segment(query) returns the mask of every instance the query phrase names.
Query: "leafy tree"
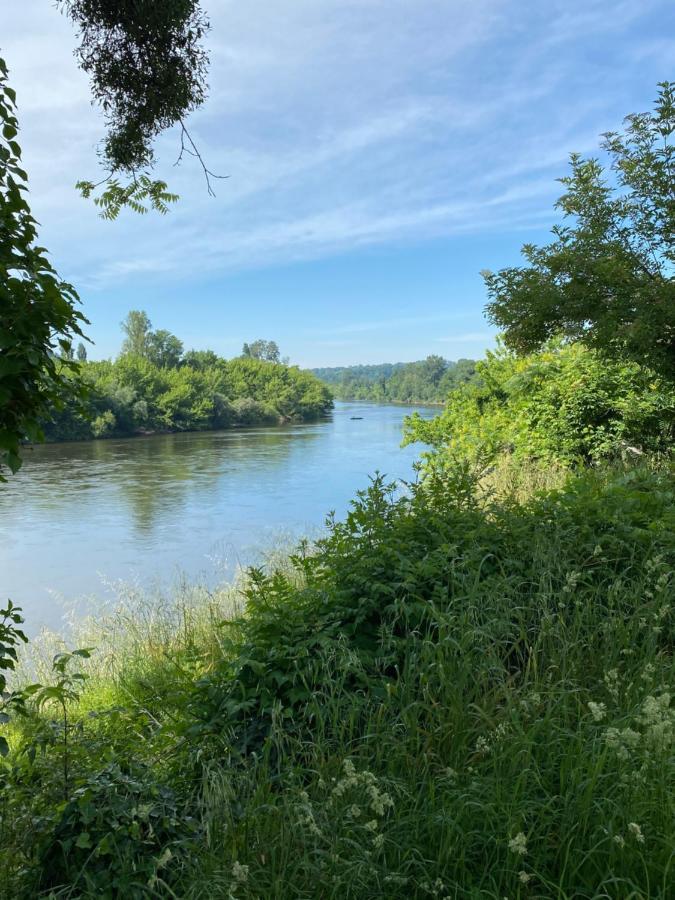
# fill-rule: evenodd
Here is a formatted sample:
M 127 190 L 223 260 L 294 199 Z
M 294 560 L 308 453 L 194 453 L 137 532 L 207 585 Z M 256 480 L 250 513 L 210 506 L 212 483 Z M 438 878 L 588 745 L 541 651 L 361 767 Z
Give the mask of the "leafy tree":
M 212 173 L 208 170 L 185 125 L 185 117 L 205 100 L 208 57 L 201 44 L 209 26 L 197 0 L 56 0 L 77 26 L 81 42 L 76 55 L 82 68 L 91 76 L 93 99 L 102 106 L 109 130 L 100 154 L 107 172 L 100 182 L 82 181 L 77 185 L 86 198 L 102 185 L 107 185 L 95 200 L 105 218 L 114 219 L 124 205 L 143 213 L 149 205 L 164 214 L 168 203 L 177 200 L 162 180 L 153 180 L 148 172 L 154 161 L 152 142 L 164 129 L 179 123 L 181 131 L 181 158 L 186 151 L 200 161 L 210 194 Z M 70 343 L 86 319 L 76 310 L 77 296 L 73 287 L 59 280 L 41 248 L 35 245 L 36 227 L 25 199 L 27 176 L 20 165 L 20 149 L 15 140 L 18 128 L 15 112 L 16 94 L 7 83 L 8 69 L 0 57 L 0 272 L 3 311 L 0 340 L 0 464 L 15 470 L 20 466 L 19 446 L 22 438 L 40 439 L 38 421 L 50 406 L 69 403 L 67 390 L 74 370 Z M 120 184 L 119 175 L 129 176 L 128 184 Z
M 87 353 L 85 345 L 80 341 L 77 346 L 76 355 L 79 362 L 85 362 L 87 359 Z
M 425 360 L 419 362 L 313 369 L 313 373 L 332 386 L 336 396 L 344 400 L 362 400 L 398 402 L 425 402 L 434 403 L 443 402 L 457 385 L 473 378 L 476 364 L 471 360 L 448 361 L 437 355 L 431 355 Z
M 167 368 L 174 368 L 179 365 L 183 352 L 183 344 L 177 337 L 167 330 L 162 329 L 148 333 L 147 350 L 147 354 L 150 360 L 157 366 Z
M 121 328 L 126 335 L 122 348 L 122 353 L 128 353 L 147 358 L 148 352 L 149 340 L 152 324 L 145 311 L 131 310 L 125 319 L 121 324 Z
M 183 355 L 181 364 L 197 370 L 202 370 L 215 367 L 220 359 L 214 351 L 208 350 L 190 350 Z
M 197 0 L 165 0 L 161 4 L 151 0 L 58 0 L 58 4 L 76 25 L 80 41 L 76 54 L 79 65 L 90 76 L 93 100 L 103 108 L 108 131 L 100 155 L 107 174 L 102 182 L 81 181 L 77 185 L 86 198 L 101 184 L 108 185 L 96 200 L 105 218 L 115 218 L 123 205 L 144 213 L 146 200 L 158 211 L 165 212 L 168 203 L 178 198 L 168 192 L 164 182 L 151 179 L 148 173 L 154 162 L 153 141 L 160 133 L 178 123 L 181 128 L 181 155 L 186 150 L 201 161 L 201 156 L 184 124 L 185 117 L 205 100 L 208 55 L 201 45 L 210 25 Z M 132 176 L 126 185 L 120 184 L 118 174 Z M 202 162 L 209 189 L 211 174 Z
M 602 146 L 611 159 L 612 185 L 598 159 L 585 160 L 575 153 L 571 158 L 571 174 L 560 180 L 567 189 L 556 205 L 574 224 L 553 227 L 554 241 L 546 246 L 525 245 L 522 250 L 528 265 L 483 273 L 490 299 L 487 309 L 489 319 L 503 329 L 507 346 L 526 354 L 543 346 L 551 337 L 560 334 L 594 348 L 610 358 L 618 355 L 648 366 L 671 378 L 675 377 L 675 189 L 675 82 L 662 82 L 654 112 L 628 116 L 624 133 L 606 133 Z
M 145 314 L 134 311 L 131 321 L 140 324 L 135 333 L 143 352 L 128 351 L 128 336 L 123 351 L 116 361 L 83 362 L 80 375 L 89 388 L 85 408 L 70 401 L 54 412 L 44 426 L 48 440 L 79 440 L 157 431 L 187 431 L 225 428 L 231 426 L 313 419 L 324 414 L 333 406 L 330 389 L 309 372 L 301 372 L 298 368 L 251 358 L 224 360 L 211 351 L 189 351 L 182 360 L 178 351 L 171 355 L 171 347 L 182 350 L 182 343 L 167 331 L 145 330 L 150 324 Z M 169 350 L 155 353 L 154 348 L 163 346 Z
M 249 344 L 245 344 L 241 355 L 243 356 L 275 363 L 280 363 L 280 351 L 276 342 L 259 339 Z
M 17 142 L 18 122 L 15 113 L 16 92 L 7 84 L 8 73 L 4 61 L 0 58 L 0 306 L 2 313 L 0 320 L 0 480 L 4 466 L 15 472 L 21 465 L 20 444 L 26 437 L 36 441 L 42 438 L 41 422 L 51 409 L 63 405 L 63 399 L 78 383 L 73 380 L 78 364 L 71 358 L 73 337 L 82 335 L 81 326 L 86 320 L 77 307 L 79 300 L 73 287 L 60 279 L 37 241 L 37 226 L 26 199 L 27 175 L 21 166 L 21 150 Z

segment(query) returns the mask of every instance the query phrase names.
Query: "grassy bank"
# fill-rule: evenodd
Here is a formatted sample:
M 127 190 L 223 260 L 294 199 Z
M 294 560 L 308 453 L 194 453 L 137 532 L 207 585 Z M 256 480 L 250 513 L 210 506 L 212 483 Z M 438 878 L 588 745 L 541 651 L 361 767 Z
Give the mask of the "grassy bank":
M 666 897 L 672 876 L 673 826 L 672 594 L 675 557 L 675 487 L 672 469 L 642 466 L 572 475 L 555 490 L 526 491 L 527 477 L 487 494 L 465 468 L 397 494 L 377 480 L 316 548 L 301 548 L 291 564 L 249 574 L 238 586 L 214 593 L 194 589 L 157 603 L 131 598 L 118 614 L 90 626 L 77 640 L 93 650 L 90 658 L 68 658 L 62 670 L 89 676 L 71 683 L 72 698 L 34 694 L 5 730 L 12 749 L 3 769 L 0 805 L 0 889 L 6 897 L 365 898 Z M 49 647 L 42 652 L 40 679 L 57 684 Z

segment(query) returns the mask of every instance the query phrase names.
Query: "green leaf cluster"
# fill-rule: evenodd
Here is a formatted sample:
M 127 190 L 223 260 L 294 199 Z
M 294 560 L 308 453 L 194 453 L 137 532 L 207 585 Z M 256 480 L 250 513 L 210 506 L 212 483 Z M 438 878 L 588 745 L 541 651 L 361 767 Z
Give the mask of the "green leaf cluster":
M 0 481 L 4 466 L 15 472 L 21 465 L 20 444 L 24 439 L 39 440 L 42 436 L 41 424 L 48 412 L 63 405 L 65 396 L 70 396 L 76 402 L 82 383 L 75 379 L 79 366 L 73 358 L 73 337 L 82 335 L 81 327 L 87 321 L 77 307 L 78 297 L 73 287 L 60 279 L 46 256 L 46 250 L 37 244 L 37 223 L 31 214 L 27 199 L 27 175 L 21 166 L 21 150 L 16 140 L 18 124 L 15 112 L 16 93 L 7 83 L 8 72 L 4 61 L 0 58 Z
M 668 452 L 675 437 L 675 389 L 673 382 L 632 361 L 610 360 L 580 344 L 566 345 L 558 343 L 539 353 L 519 357 L 502 347 L 477 365 L 477 380 L 460 387 L 449 395 L 444 412 L 430 421 L 415 415 L 407 420 L 405 442 L 419 441 L 434 448 L 426 458 L 437 463 L 460 456 L 474 460 L 509 453 L 519 460 L 534 459 L 544 466 L 556 461 L 566 466 L 652 452 Z
M 523 250 L 527 265 L 484 274 L 490 300 L 487 309 L 489 319 L 503 330 L 507 345 L 522 353 L 531 353 L 559 334 L 588 345 L 612 360 L 621 356 L 647 366 L 668 378 L 675 379 L 675 105 L 675 82 L 662 82 L 653 112 L 628 116 L 623 133 L 606 133 L 603 146 L 611 161 L 610 179 L 599 161 L 572 154 L 570 175 L 561 179 L 566 191 L 556 205 L 572 224 L 553 227 L 554 241 L 543 247 L 524 245 Z

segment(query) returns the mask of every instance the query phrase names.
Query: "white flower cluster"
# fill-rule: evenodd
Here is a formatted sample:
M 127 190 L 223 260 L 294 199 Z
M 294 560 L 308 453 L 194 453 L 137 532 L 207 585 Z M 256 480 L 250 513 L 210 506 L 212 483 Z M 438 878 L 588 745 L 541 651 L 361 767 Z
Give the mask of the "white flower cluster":
M 493 749 L 501 743 L 507 735 L 509 730 L 508 726 L 504 723 L 500 723 L 496 728 L 485 736 L 481 735 L 477 739 L 475 747 L 475 752 L 481 755 L 487 755 L 491 753 Z
M 635 723 L 642 731 L 629 727 L 621 729 L 613 727 L 606 729 L 604 733 L 605 740 L 614 750 L 620 759 L 626 761 L 630 759 L 641 749 L 646 754 L 660 754 L 666 752 L 672 745 L 675 732 L 675 710 L 671 706 L 671 695 L 666 691 L 657 696 L 651 695 L 645 697 L 635 718 Z
M 332 791 L 332 799 L 339 799 L 349 792 L 356 790 L 367 797 L 367 806 L 376 816 L 383 817 L 388 809 L 393 807 L 393 801 L 390 795 L 379 788 L 377 779 L 370 771 L 357 772 L 352 761 L 348 759 L 343 762 L 343 777 L 336 784 Z M 351 810 L 352 817 L 357 818 L 361 813 L 361 809 L 356 805 L 352 805 Z M 356 808 L 358 813 L 353 812 Z
M 605 703 L 597 703 L 589 700 L 588 706 L 594 721 L 598 722 L 603 720 L 605 718 L 607 710 Z
M 508 841 L 508 846 L 510 851 L 517 855 L 524 856 L 527 854 L 527 836 L 522 832 L 520 832 Z

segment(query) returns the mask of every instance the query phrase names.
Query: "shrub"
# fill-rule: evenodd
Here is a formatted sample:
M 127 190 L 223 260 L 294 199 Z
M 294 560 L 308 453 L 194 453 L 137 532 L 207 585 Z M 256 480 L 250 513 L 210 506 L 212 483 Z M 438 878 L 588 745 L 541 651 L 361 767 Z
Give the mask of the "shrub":
M 675 436 L 675 388 L 651 371 L 632 362 L 609 361 L 578 345 L 554 346 L 543 352 L 520 358 L 502 349 L 492 353 L 476 368 L 480 380 L 462 386 L 449 395 L 445 411 L 433 421 L 414 416 L 407 421 L 406 442 L 420 441 L 432 446 L 434 460 L 442 463 L 444 455 L 451 457 L 458 455 L 474 459 L 506 451 L 521 459 L 536 459 L 544 466 L 556 461 L 567 465 L 617 458 L 630 447 L 634 453 L 668 451 Z

